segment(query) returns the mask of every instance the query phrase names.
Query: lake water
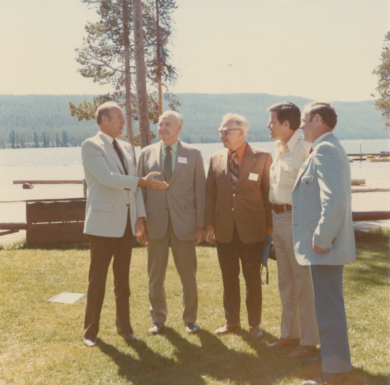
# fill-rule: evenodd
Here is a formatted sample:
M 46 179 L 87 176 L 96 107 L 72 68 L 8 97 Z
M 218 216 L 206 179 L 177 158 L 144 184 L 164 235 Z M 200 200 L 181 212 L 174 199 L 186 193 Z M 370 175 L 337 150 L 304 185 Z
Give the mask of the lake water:
M 83 179 L 83 172 L 80 147 L 74 147 L 70 148 L 50 148 L 6 149 L 0 150 L 0 202 L 13 197 L 10 190 L 21 190 L 21 185 L 13 185 L 13 180 L 21 180 L 46 179 L 50 180 L 55 179 Z M 390 163 L 355 162 L 351 163 L 352 178 L 364 179 L 371 181 L 386 180 L 390 180 Z M 390 140 L 347 140 L 341 142 L 347 153 L 356 153 L 360 151 L 360 144 L 363 152 L 377 152 L 390 150 Z M 208 162 L 211 155 L 223 147 L 220 143 L 210 143 L 206 144 L 193 144 L 201 150 L 207 173 Z M 250 143 L 269 152 L 274 155 L 273 142 Z M 34 188 L 49 188 L 62 189 L 67 188 L 63 185 L 39 186 L 38 185 Z M 136 153 L 138 157 L 140 149 L 136 148 Z M 27 190 L 31 194 L 32 190 Z
M 14 185 L 13 180 L 80 180 L 84 178 L 81 156 L 81 147 L 67 148 L 12 149 L 0 150 L 0 222 L 25 222 L 26 218 L 24 201 L 30 199 L 79 198 L 83 196 L 83 190 L 82 185 L 37 185 L 31 190 L 23 190 L 21 185 Z M 352 178 L 363 179 L 374 186 L 385 187 L 390 185 L 390 163 L 355 162 L 351 163 Z M 390 204 L 389 193 L 373 193 L 353 194 L 352 207 L 354 211 L 373 211 L 390 210 Z M 350 140 L 341 142 L 348 153 L 356 153 L 360 151 L 358 146 L 362 145 L 362 152 L 377 152 L 390 150 L 390 140 Z M 220 143 L 211 143 L 209 144 L 194 144 L 201 150 L 205 164 L 206 173 L 210 156 L 223 147 Z M 269 152 L 274 155 L 273 142 L 250 143 Z M 0 238 L 0 243 L 7 238 L 15 236 L 15 240 L 26 235 L 22 232 Z M 136 154 L 139 155 L 140 149 L 136 148 Z M 381 186 L 384 182 L 387 186 Z

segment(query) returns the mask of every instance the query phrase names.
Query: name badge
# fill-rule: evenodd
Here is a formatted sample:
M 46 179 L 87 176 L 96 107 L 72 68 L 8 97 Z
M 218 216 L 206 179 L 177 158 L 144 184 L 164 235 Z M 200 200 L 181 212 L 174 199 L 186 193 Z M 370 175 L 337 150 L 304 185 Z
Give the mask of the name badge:
M 303 163 L 302 163 L 300 167 L 303 171 L 304 170 L 307 168 L 307 164 Z
M 259 174 L 258 176 L 258 174 L 250 173 L 249 176 L 249 180 L 258 181 Z
M 178 157 L 178 163 L 187 164 L 187 158 L 183 157 Z

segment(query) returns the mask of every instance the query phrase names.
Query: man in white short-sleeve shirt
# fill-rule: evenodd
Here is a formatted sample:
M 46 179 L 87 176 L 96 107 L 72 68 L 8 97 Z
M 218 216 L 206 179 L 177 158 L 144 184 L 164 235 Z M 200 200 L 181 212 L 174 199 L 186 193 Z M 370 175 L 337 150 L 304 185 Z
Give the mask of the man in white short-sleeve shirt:
M 269 199 L 273 206 L 273 239 L 277 261 L 278 269 L 279 288 L 282 305 L 281 338 L 275 343 L 268 345 L 269 348 L 280 348 L 290 345 L 299 345 L 290 353 L 289 357 L 303 357 L 311 353 L 319 342 L 319 337 L 315 309 L 310 271 L 308 267 L 299 265 L 295 258 L 292 225 L 292 192 L 300 167 L 309 155 L 311 144 L 304 140 L 298 129 L 300 125 L 300 109 L 291 102 L 284 102 L 271 106 L 268 110 L 270 114 L 270 120 L 268 126 L 271 138 L 275 140 L 275 157 L 270 170 L 270 190 Z

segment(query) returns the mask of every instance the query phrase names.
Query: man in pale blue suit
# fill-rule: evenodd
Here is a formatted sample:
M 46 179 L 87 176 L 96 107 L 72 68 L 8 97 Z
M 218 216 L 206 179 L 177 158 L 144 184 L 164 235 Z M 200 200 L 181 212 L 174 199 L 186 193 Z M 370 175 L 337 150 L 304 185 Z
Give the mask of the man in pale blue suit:
M 348 157 L 339 141 L 333 134 L 333 130 L 337 123 L 337 116 L 333 108 L 327 103 L 311 102 L 303 110 L 301 127 L 305 134 L 304 140 L 313 143 L 311 152 L 307 160 L 302 165 L 293 190 L 293 229 L 295 257 L 300 265 L 310 266 L 321 345 L 322 369 L 321 375 L 313 380 L 305 381 L 301 385 L 328 384 L 338 379 L 351 369 L 351 364 L 342 283 L 343 266 L 356 260 L 356 256 L 351 207 L 351 177 Z

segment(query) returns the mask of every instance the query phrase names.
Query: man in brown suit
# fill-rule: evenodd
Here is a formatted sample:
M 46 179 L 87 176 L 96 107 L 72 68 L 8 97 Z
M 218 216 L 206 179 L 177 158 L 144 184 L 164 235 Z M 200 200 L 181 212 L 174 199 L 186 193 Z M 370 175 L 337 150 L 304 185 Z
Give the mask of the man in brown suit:
M 269 173 L 272 157 L 269 153 L 249 145 L 246 141 L 249 125 L 245 117 L 235 114 L 228 114 L 223 117 L 221 125 L 218 130 L 222 142 L 225 148 L 211 156 L 207 180 L 206 203 L 206 241 L 217 244 L 217 251 L 222 275 L 224 290 L 224 303 L 226 322 L 223 326 L 216 330 L 215 334 L 224 334 L 240 328 L 240 290 L 239 275 L 240 269 L 239 262 L 240 258 L 246 285 L 246 303 L 251 337 L 261 338 L 263 333 L 260 327 L 261 316 L 262 296 L 260 269 L 263 244 L 268 234 L 272 234 L 272 222 L 271 205 L 268 199 L 270 186 Z

